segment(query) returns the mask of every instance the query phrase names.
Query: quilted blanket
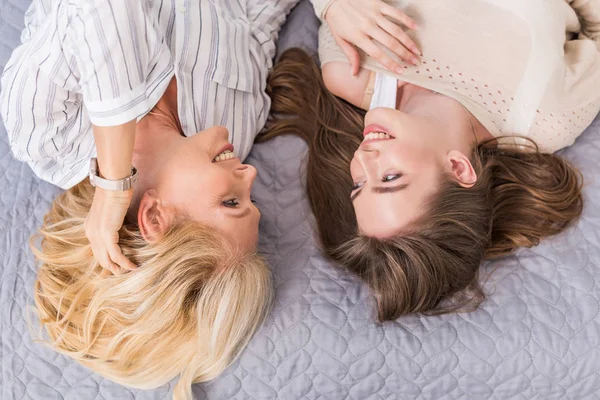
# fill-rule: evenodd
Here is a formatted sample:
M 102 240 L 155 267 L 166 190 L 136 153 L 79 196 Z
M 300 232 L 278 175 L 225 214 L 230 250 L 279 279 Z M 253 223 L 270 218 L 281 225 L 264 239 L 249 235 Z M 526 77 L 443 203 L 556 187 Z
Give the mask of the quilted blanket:
M 483 265 L 482 277 L 495 270 L 485 285 L 489 298 L 476 312 L 432 317 L 411 315 L 383 325 L 373 322 L 373 299 L 368 289 L 355 278 L 323 258 L 315 242 L 314 224 L 303 190 L 303 163 L 307 148 L 296 138 L 281 138 L 255 147 L 249 160 L 259 171 L 253 194 L 262 211 L 260 249 L 272 265 L 276 295 L 273 312 L 235 364 L 213 382 L 194 386 L 197 399 L 574 399 L 600 399 L 600 200 L 600 123 L 598 119 L 565 155 L 583 170 L 586 178 L 585 193 L 586 205 L 583 218 L 568 231 L 530 250 L 520 250 L 516 255 Z M 4 130 L 0 128 L 0 319 L 1 399 L 169 399 L 172 384 L 152 391 L 131 390 L 104 379 L 37 342 L 27 326 L 28 306 L 32 304 L 32 289 L 36 268 L 27 243 L 58 190 L 36 179 L 28 167 L 12 159 Z M 295 10 L 281 35 L 280 48 L 299 46 L 315 51 L 317 24 L 307 0 L 303 1 Z M 18 38 L 28 0 L 0 0 L 0 69 L 4 65 Z

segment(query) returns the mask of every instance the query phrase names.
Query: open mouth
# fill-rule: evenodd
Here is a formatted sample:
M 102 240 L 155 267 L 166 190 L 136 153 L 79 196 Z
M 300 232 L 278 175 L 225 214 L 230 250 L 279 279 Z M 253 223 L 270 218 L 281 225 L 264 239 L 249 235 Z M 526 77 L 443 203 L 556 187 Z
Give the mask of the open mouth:
M 213 160 L 213 162 L 217 162 L 229 160 L 237 157 L 235 155 L 230 149 L 226 150 L 217 155 Z
M 395 139 L 395 136 L 390 133 L 387 129 L 379 125 L 374 124 L 370 124 L 364 129 L 363 136 L 364 136 L 363 143 L 366 142 L 385 140 Z
M 364 137 L 363 142 L 369 141 L 380 140 L 385 140 L 394 139 L 394 136 L 384 132 L 373 132 L 366 134 Z

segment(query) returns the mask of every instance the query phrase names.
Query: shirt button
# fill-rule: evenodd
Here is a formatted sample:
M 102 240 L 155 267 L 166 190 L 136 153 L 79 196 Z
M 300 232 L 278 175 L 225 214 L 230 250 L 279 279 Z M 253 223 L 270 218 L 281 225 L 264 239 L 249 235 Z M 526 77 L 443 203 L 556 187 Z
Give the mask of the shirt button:
M 180 6 L 179 8 L 179 12 L 181 13 L 185 13 L 186 11 L 186 7 L 184 6 Z

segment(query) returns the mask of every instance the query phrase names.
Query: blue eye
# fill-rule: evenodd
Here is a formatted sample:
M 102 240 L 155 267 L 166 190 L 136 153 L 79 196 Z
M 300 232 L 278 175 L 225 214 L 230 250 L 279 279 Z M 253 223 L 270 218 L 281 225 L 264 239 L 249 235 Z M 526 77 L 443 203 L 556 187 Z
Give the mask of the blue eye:
M 382 182 L 388 182 L 393 181 L 398 179 L 403 175 L 401 174 L 386 174 L 388 175 L 384 175 L 382 179 Z
M 226 207 L 233 208 L 239 206 L 239 202 L 235 199 L 230 199 L 222 202 L 222 205 Z

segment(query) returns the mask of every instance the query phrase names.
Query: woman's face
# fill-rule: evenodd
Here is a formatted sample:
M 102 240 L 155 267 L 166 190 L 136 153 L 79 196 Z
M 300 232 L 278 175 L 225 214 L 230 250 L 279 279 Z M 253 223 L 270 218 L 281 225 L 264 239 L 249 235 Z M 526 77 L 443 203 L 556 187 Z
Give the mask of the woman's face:
M 193 136 L 174 141 L 164 150 L 166 154 L 156 188 L 161 201 L 196 221 L 214 228 L 223 233 L 238 249 L 251 250 L 255 248 L 258 238 L 258 227 L 260 212 L 251 200 L 250 194 L 252 185 L 256 175 L 256 170 L 253 166 L 241 163 L 239 158 L 227 153 L 233 151 L 233 147 L 228 141 L 228 131 L 222 127 L 212 127 Z
M 378 108 L 368 112 L 365 119 L 364 139 L 351 161 L 350 168 L 354 184 L 351 196 L 359 229 L 364 235 L 381 238 L 390 237 L 402 231 L 410 229 L 410 224 L 422 214 L 428 201 L 436 191 L 444 172 L 445 155 L 436 145 L 435 138 L 441 127 L 428 119 L 387 108 Z

